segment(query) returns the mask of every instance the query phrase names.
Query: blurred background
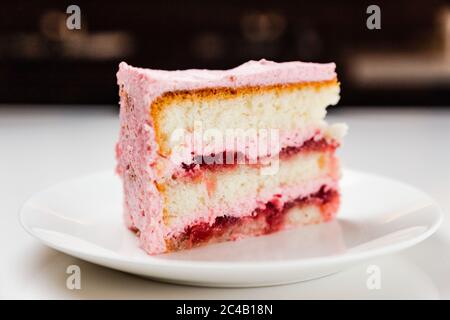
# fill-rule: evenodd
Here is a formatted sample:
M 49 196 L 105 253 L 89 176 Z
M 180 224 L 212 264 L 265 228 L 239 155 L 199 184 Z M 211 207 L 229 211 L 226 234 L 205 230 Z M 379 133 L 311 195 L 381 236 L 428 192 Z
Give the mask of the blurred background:
M 264 298 L 380 298 L 385 299 L 450 298 L 450 37 L 450 1 L 440 0 L 193 0 L 189 1 L 149 0 L 144 1 L 24 0 L 4 1 L 0 4 L 0 298 L 78 299 L 83 298 L 183 298 L 209 297 L 213 299 Z M 385 260 L 376 259 L 370 262 L 383 268 L 382 290 L 365 290 L 366 265 L 335 276 L 291 287 L 286 286 L 248 291 L 197 291 L 189 287 L 158 284 L 104 269 L 46 248 L 27 235 L 20 226 L 17 214 L 25 201 L 33 194 L 58 182 L 105 170 L 112 172 L 116 164 L 114 152 L 119 130 L 117 72 L 119 61 L 125 61 L 135 66 L 166 69 L 203 68 L 231 68 L 249 60 L 262 58 L 278 61 L 300 60 L 318 62 L 336 62 L 342 89 L 340 108 L 330 108 L 329 123 L 346 122 L 349 126 L 349 132 L 339 153 L 343 167 L 399 179 L 424 191 L 437 201 L 445 213 L 445 219 L 438 233 L 422 244 Z M 82 290 L 67 290 L 65 269 L 72 264 L 81 265 L 83 272 Z M 366 25 L 368 6 L 374 4 L 381 8 L 381 30 L 369 30 Z M 69 30 L 66 25 L 69 16 L 66 12 L 69 5 L 78 5 L 81 10 L 81 30 Z M 379 209 L 390 190 L 374 195 Z M 343 222 L 350 226 L 359 224 L 358 220 Z M 97 187 L 94 183 L 90 188 L 94 198 Z M 94 211 L 87 227 L 97 219 Z M 404 198 L 400 193 L 398 200 L 399 207 Z M 121 235 L 113 243 L 121 244 Z M 80 196 L 80 209 L 85 207 Z
M 379 106 L 414 105 L 441 106 L 450 104 L 450 2 L 442 0 L 419 0 L 375 1 L 381 9 L 381 30 L 370 30 L 366 27 L 367 7 L 373 2 L 361 1 L 264 1 L 260 0 L 234 1 L 230 0 L 214 1 L 83 1 L 74 2 L 58 1 L 3 1 L 0 16 L 0 104 L 107 104 L 117 107 L 118 97 L 115 76 L 119 62 L 123 60 L 135 66 L 166 69 L 203 68 L 227 68 L 234 67 L 248 60 L 264 58 L 277 61 L 299 60 L 318 62 L 336 61 L 342 87 L 341 105 L 375 105 Z M 67 7 L 76 3 L 81 9 L 81 30 L 70 30 L 66 27 Z

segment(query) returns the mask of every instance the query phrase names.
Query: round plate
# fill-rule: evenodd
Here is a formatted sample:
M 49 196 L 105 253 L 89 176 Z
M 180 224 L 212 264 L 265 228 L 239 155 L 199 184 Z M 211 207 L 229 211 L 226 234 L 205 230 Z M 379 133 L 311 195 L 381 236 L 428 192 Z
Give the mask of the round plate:
M 336 220 L 328 223 L 304 227 L 271 235 L 212 245 L 201 248 L 156 256 L 149 256 L 139 248 L 136 236 L 124 226 L 122 219 L 122 191 L 120 179 L 111 172 L 103 172 L 62 183 L 37 194 L 26 202 L 20 213 L 21 223 L 28 232 L 50 247 L 76 257 L 104 266 L 164 281 L 205 286 L 239 287 L 281 284 L 313 279 L 337 272 L 364 260 L 410 247 L 431 235 L 438 227 L 442 219 L 442 213 L 433 200 L 421 191 L 395 180 L 351 170 L 344 170 L 341 186 L 342 196 L 342 206 Z

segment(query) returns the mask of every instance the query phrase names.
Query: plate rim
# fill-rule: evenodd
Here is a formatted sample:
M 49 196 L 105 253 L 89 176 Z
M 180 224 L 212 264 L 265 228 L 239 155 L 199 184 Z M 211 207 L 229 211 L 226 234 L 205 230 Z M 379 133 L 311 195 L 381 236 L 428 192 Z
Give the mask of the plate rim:
M 344 252 L 339 254 L 317 257 L 270 261 L 271 260 L 259 261 L 255 262 L 249 261 L 209 261 L 165 259 L 158 259 L 158 255 L 154 256 L 148 255 L 141 257 L 125 257 L 107 249 L 108 253 L 100 252 L 93 254 L 92 251 L 80 250 L 74 250 L 72 246 L 66 246 L 57 244 L 42 237 L 37 233 L 25 221 L 31 203 L 43 195 L 62 186 L 98 176 L 115 176 L 112 170 L 103 170 L 58 182 L 35 193 L 24 202 L 19 211 L 18 218 L 20 224 L 26 232 L 47 246 L 56 250 L 72 256 L 98 264 L 98 259 L 106 259 L 110 262 L 117 263 L 124 263 L 140 266 L 155 266 L 173 268 L 186 268 L 195 269 L 204 268 L 211 269 L 211 268 L 223 270 L 231 268 L 252 269 L 258 269 L 262 270 L 270 268 L 274 268 L 309 267 L 319 265 L 334 263 L 345 263 L 364 260 L 370 258 L 393 253 L 413 246 L 425 240 L 438 230 L 442 223 L 443 219 L 443 211 L 436 201 L 426 193 L 418 188 L 402 181 L 398 180 L 378 174 L 366 172 L 358 170 L 343 168 L 343 175 L 350 174 L 385 180 L 390 183 L 395 183 L 403 187 L 408 188 L 420 193 L 427 199 L 428 204 L 422 208 L 431 208 L 435 212 L 436 217 L 426 230 L 414 237 L 406 239 L 377 248 L 368 249 L 361 252 Z M 86 241 L 96 248 L 102 248 L 94 243 Z M 82 242 L 86 240 L 79 238 Z M 123 270 L 118 268 L 114 269 Z

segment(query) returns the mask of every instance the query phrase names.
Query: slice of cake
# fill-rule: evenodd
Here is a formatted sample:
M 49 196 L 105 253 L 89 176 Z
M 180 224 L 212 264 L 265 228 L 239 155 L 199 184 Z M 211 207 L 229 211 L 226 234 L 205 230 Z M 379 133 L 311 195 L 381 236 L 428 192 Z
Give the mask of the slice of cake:
M 339 88 L 334 65 L 297 62 L 278 63 L 263 60 L 248 62 L 236 68 L 224 71 L 208 70 L 165 71 L 135 68 L 121 62 L 117 76 L 120 92 L 120 138 L 117 145 L 118 171 L 123 180 L 125 221 L 128 227 L 137 232 L 142 248 L 151 255 L 190 248 L 211 243 L 267 234 L 294 227 L 327 221 L 334 217 L 339 207 L 338 179 L 340 174 L 335 152 L 346 130 L 343 124 L 328 125 L 324 120 L 327 106 L 336 104 L 339 99 Z

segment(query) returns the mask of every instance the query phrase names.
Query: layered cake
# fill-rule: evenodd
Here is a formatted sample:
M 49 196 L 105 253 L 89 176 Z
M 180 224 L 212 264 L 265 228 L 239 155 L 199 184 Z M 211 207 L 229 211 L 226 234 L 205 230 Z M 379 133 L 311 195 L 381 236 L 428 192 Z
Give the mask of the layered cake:
M 248 62 L 231 70 L 199 70 L 167 71 L 136 68 L 121 62 L 117 75 L 120 92 L 120 136 L 116 150 L 118 162 L 117 170 L 123 181 L 124 195 L 124 213 L 126 225 L 138 235 L 141 247 L 150 254 L 159 254 L 214 243 L 268 234 L 290 228 L 329 221 L 336 215 L 339 205 L 338 181 L 340 176 L 339 165 L 335 153 L 346 130 L 345 124 L 329 124 L 324 120 L 327 106 L 336 104 L 339 99 L 339 85 L 333 63 L 323 64 L 296 62 L 277 63 L 265 60 Z

